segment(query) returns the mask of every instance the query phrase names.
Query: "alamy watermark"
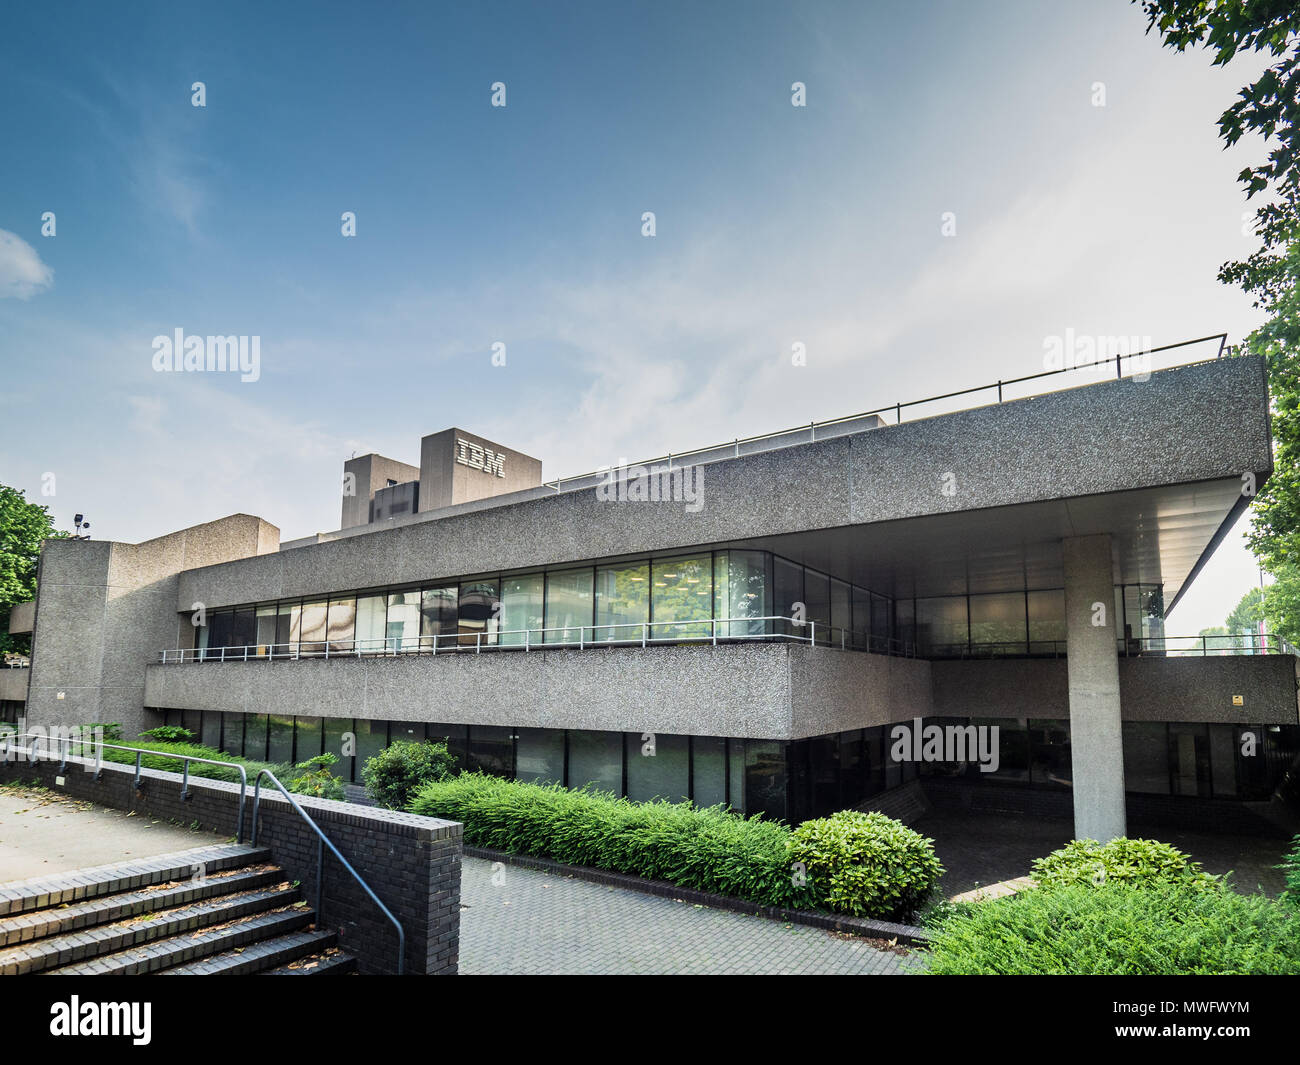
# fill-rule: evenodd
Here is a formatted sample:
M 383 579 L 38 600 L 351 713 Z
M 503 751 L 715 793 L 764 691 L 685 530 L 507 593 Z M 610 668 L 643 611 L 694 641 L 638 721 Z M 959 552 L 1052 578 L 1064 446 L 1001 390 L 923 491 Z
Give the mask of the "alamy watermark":
M 704 469 L 703 465 L 683 466 L 659 466 L 627 465 L 624 459 L 618 465 L 603 470 L 601 482 L 595 488 L 597 500 L 604 502 L 682 502 L 686 512 L 696 513 L 704 508 Z
M 243 383 L 256 382 L 260 376 L 260 336 L 211 336 L 185 335 L 183 329 L 177 327 L 172 335 L 157 335 L 152 342 L 153 354 L 152 365 L 155 372 L 238 372 Z
M 892 727 L 890 757 L 895 762 L 973 762 L 978 764 L 981 772 L 997 772 L 1000 762 L 999 726 L 951 725 L 932 724 L 924 726 L 921 718 L 915 718 L 911 724 L 899 724 Z

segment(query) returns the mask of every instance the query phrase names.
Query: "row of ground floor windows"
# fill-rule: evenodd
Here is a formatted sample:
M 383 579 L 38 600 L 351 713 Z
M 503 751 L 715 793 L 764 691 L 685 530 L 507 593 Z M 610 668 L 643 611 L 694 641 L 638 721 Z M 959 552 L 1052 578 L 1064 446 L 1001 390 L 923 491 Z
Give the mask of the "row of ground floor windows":
M 879 726 L 795 741 L 502 726 L 363 720 L 167 710 L 165 722 L 189 728 L 205 744 L 258 761 L 298 762 L 328 751 L 341 758 L 335 770 L 347 780 L 360 783 L 362 764 L 396 739 L 445 740 L 462 767 L 517 779 L 579 787 L 587 784 L 641 801 L 690 799 L 702 806 L 724 803 L 745 813 L 799 821 L 856 805 L 882 791 L 920 777 L 941 776 L 1064 789 L 1072 784 L 1069 722 L 1064 720 L 927 718 L 924 725 L 998 727 L 996 769 L 983 772 L 974 756 L 959 762 L 895 760 L 893 726 Z M 1123 738 L 1126 790 L 1136 793 L 1248 799 L 1266 799 L 1300 751 L 1300 726 L 1255 726 L 1195 723 L 1125 722 Z

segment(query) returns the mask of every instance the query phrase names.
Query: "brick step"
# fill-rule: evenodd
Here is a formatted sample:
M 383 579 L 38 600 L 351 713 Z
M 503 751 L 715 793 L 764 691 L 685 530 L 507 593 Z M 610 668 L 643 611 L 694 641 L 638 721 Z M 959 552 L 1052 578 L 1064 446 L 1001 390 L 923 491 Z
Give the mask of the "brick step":
M 138 891 L 120 893 L 73 905 L 67 904 L 0 918 L 0 949 L 91 927 L 113 923 L 138 914 L 153 913 L 229 894 L 273 886 L 287 881 L 283 871 L 273 866 L 251 866 L 213 875 L 198 881 L 169 881 Z
M 337 949 L 337 932 L 316 930 L 293 932 L 164 970 L 159 975 L 238 975 L 278 973 L 311 974 L 336 971 L 334 966 L 349 966 L 355 970 L 355 958 Z M 316 961 L 312 969 L 297 968 L 289 969 L 290 965 L 302 965 Z
M 174 853 L 18 881 L 0 883 L 0 917 L 46 909 L 139 889 L 150 885 L 190 879 L 195 866 L 202 866 L 206 875 L 269 861 L 271 852 L 265 847 L 253 847 L 246 844 L 216 844 Z
M 157 941 L 180 937 L 186 943 L 195 938 L 184 934 L 290 905 L 299 899 L 296 886 L 249 891 L 160 911 L 152 920 L 131 919 L 38 940 L 0 951 L 0 974 L 9 975 L 38 972 L 79 963 L 91 965 L 102 956 L 134 953 L 135 949 Z
M 290 907 L 257 915 L 216 928 L 202 929 L 193 934 L 182 934 L 132 947 L 126 950 L 47 970 L 48 975 L 140 975 L 160 972 L 254 944 L 279 936 L 305 929 L 312 925 L 315 915 L 309 910 Z

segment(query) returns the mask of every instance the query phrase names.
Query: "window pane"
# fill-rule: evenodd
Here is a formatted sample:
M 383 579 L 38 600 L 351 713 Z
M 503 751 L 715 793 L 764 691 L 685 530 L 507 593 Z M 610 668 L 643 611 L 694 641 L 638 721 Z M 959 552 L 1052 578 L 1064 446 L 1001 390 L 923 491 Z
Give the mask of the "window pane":
M 507 726 L 475 725 L 469 727 L 470 769 L 499 776 L 510 777 L 514 774 L 513 729 Z
M 517 732 L 517 754 L 516 777 L 520 780 L 538 783 L 564 783 L 564 750 L 565 738 L 564 729 L 520 728 Z
M 652 634 L 655 639 L 668 641 L 711 636 L 712 629 L 709 621 L 700 624 L 698 619 L 712 619 L 712 558 L 708 554 L 695 556 L 654 561 L 652 565 Z
M 500 639 L 501 644 L 524 646 L 526 638 L 524 632 L 517 630 L 539 630 L 543 627 L 544 574 L 538 573 L 505 578 L 502 582 L 502 632 Z M 526 639 L 530 645 L 543 642 L 540 632 L 529 632 Z
M 352 651 L 354 647 L 356 600 L 350 597 L 330 600 L 327 629 L 327 636 L 330 653 Z
M 357 649 L 363 653 L 379 653 L 385 650 L 387 596 L 383 595 L 369 595 L 357 598 L 356 619 L 356 633 Z
M 627 796 L 633 801 L 649 801 L 662 798 L 678 803 L 689 798 L 689 742 L 687 736 L 655 734 L 652 748 L 641 732 L 628 732 L 626 736 L 627 747 L 628 787 Z
M 230 636 L 230 646 L 240 648 L 241 657 L 245 647 L 254 648 L 256 643 L 256 625 L 255 610 L 251 607 L 234 611 L 232 617 L 232 628 Z
M 773 560 L 774 583 L 773 614 L 780 618 L 790 618 L 796 609 L 794 604 L 804 602 L 803 579 L 803 568 L 778 557 Z M 806 631 L 787 622 L 776 622 L 776 632 L 789 636 L 802 636 Z
M 301 602 L 296 602 L 279 603 L 277 607 L 276 646 L 275 655 L 297 653 L 301 630 Z
M 211 613 L 208 617 L 208 647 L 213 648 L 219 648 L 229 646 L 233 623 L 233 614 L 229 611 Z
M 612 791 L 616 795 L 622 795 L 622 732 L 570 730 L 569 735 L 569 774 L 568 787 L 576 789 L 591 784 L 594 790 Z
M 597 641 L 640 641 L 643 634 L 642 625 L 649 620 L 649 586 L 650 568 L 647 562 L 598 567 L 595 573 L 595 617 L 597 625 L 593 639 Z
M 460 585 L 459 598 L 458 630 L 460 634 L 459 644 L 466 646 L 471 646 L 495 644 L 499 623 L 496 607 L 499 600 L 499 586 L 497 580 L 471 582 Z
M 276 605 L 268 605 L 256 608 L 256 655 L 265 656 L 270 654 L 272 645 L 276 642 L 276 622 L 277 618 Z
M 205 711 L 202 716 L 200 736 L 200 742 L 204 745 L 216 749 L 221 749 L 221 737 L 222 713 L 212 711 Z
M 426 737 L 426 726 L 420 722 L 391 720 L 387 722 L 390 744 L 398 741 L 423 742 Z
M 778 741 L 756 740 L 745 740 L 745 803 L 744 812 L 748 817 L 761 812 L 770 819 L 787 817 L 785 789 L 786 785 L 786 762 L 783 744 Z
M 221 749 L 226 752 L 247 758 L 245 751 L 245 715 L 241 713 L 230 713 L 223 716 L 223 733 L 221 743 Z
M 454 636 L 458 631 L 458 586 L 425 588 L 421 593 L 407 593 L 406 603 L 414 603 L 419 612 L 418 626 L 419 646 L 425 650 L 438 650 L 454 646 L 456 642 Z M 415 628 L 403 628 L 403 646 L 414 645 Z M 390 614 L 390 637 L 394 636 Z
M 421 593 L 415 589 L 402 592 L 390 593 L 387 598 L 387 607 L 385 628 L 387 643 L 387 648 L 390 653 L 415 650 L 421 646 Z
M 970 724 L 979 728 L 998 728 L 999 746 L 998 770 L 987 772 L 979 772 L 979 777 L 991 780 L 1018 781 L 1027 782 L 1030 778 L 1029 744 L 1028 723 L 1026 719 L 1001 718 L 970 718 Z M 988 740 L 983 742 L 986 749 Z
M 357 761 L 356 775 L 360 780 L 362 771 L 367 760 L 381 752 L 387 744 L 387 722 L 382 720 L 367 720 L 359 719 L 355 721 Z
M 258 761 L 266 761 L 267 753 L 267 715 L 261 714 L 251 714 L 246 716 L 243 757 Z
M 831 589 L 830 621 L 832 628 L 830 635 L 831 642 L 837 646 L 852 647 L 850 631 L 853 627 L 851 609 L 851 590 L 847 583 L 831 578 Z
M 1033 762 L 1031 768 L 1031 781 L 1036 784 L 1063 787 L 1072 787 L 1072 766 L 1070 740 L 1070 725 L 1068 720 L 1030 720 L 1029 725 L 1031 736 L 1031 750 Z
M 1236 758 L 1238 747 L 1235 741 L 1236 733 L 1234 726 L 1226 724 L 1211 724 L 1209 726 L 1213 797 L 1235 797 L 1237 793 L 1236 770 Z
M 295 761 L 300 763 L 322 754 L 322 719 L 318 717 L 300 717 L 295 717 L 296 738 Z M 332 766 L 330 771 L 338 775 L 339 765 Z
M 1064 589 L 1029 591 L 1027 598 L 1028 603 L 1030 654 L 1050 654 L 1063 653 L 1066 637 Z
M 745 777 L 745 741 L 741 739 L 729 739 L 726 741 L 728 762 L 728 784 L 730 792 L 728 802 L 733 809 L 744 812 L 745 807 L 745 793 L 744 789 Z
M 1122 723 L 1122 738 L 1124 761 L 1124 781 L 1126 791 L 1166 795 L 1170 793 L 1168 743 L 1166 723 L 1160 722 L 1139 722 L 1127 721 Z
M 804 581 L 804 592 L 807 611 L 806 615 L 808 620 L 815 623 L 816 642 L 820 644 L 830 642 L 830 578 L 814 570 L 805 568 Z M 812 631 L 803 634 L 812 636 Z
M 854 585 L 851 589 L 852 603 L 852 638 L 854 647 L 875 649 L 871 643 L 872 621 L 872 597 L 870 592 Z
M 310 655 L 323 654 L 326 640 L 328 600 L 305 602 L 302 609 L 301 653 L 305 656 Z
M 879 653 L 888 653 L 893 648 L 892 601 L 887 597 L 871 593 L 871 649 Z
M 293 717 L 270 715 L 269 720 L 269 746 L 267 760 L 274 764 L 292 763 L 294 759 L 293 748 Z
M 449 752 L 456 760 L 456 772 L 465 769 L 468 764 L 468 730 L 465 724 L 428 723 L 426 727 L 426 737 L 435 742 L 445 742 Z
M 985 652 L 995 654 L 1024 654 L 1026 650 L 1026 605 L 1023 593 L 980 594 L 970 596 L 970 638 L 972 645 L 984 645 Z
M 589 638 L 591 625 L 593 604 L 593 572 L 591 568 L 547 573 L 546 579 L 546 602 L 545 607 L 546 643 L 575 643 Z
M 1170 723 L 1168 747 L 1170 764 L 1173 770 L 1173 794 L 1208 797 L 1210 793 L 1210 760 L 1208 735 L 1204 724 Z
M 924 598 L 916 600 L 916 617 L 917 639 L 923 652 L 938 655 L 960 655 L 966 653 L 968 647 L 967 604 L 964 595 L 954 597 Z
M 341 718 L 324 718 L 323 722 L 324 732 L 324 752 L 334 754 L 339 760 L 333 771 L 347 781 L 354 781 L 354 756 L 344 754 L 344 733 L 353 733 L 354 725 L 353 719 Z
M 695 736 L 691 738 L 692 751 L 693 801 L 701 808 L 726 803 L 726 740 L 722 737 Z
M 715 569 L 715 617 L 741 619 L 750 618 L 759 619 L 770 615 L 767 570 L 767 556 L 765 552 L 733 550 L 717 553 Z M 728 626 L 719 626 L 719 634 L 737 637 L 763 634 L 769 627 L 761 620 L 748 621 L 732 620 Z

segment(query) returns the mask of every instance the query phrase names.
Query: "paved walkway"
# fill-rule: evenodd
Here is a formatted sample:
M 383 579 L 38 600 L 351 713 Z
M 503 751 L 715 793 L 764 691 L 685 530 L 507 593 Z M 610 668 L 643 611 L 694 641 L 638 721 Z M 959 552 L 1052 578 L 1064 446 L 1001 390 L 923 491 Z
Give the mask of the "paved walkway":
M 874 948 L 867 941 L 800 925 L 791 925 L 514 866 L 497 866 L 487 860 L 467 857 L 463 861 L 459 972 L 467 974 L 898 974 L 915 967 L 916 960 Z
M 216 836 L 71 798 L 60 792 L 7 786 L 0 788 L 0 883 L 189 849 L 216 841 Z

